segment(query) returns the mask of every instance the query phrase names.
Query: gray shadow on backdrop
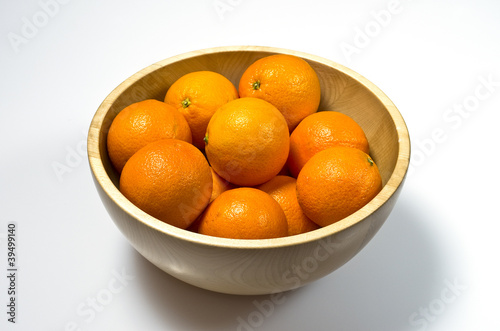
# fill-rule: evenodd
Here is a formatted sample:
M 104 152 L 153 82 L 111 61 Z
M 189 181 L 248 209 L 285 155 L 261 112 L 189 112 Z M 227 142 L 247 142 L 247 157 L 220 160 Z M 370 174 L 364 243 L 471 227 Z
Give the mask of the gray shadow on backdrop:
M 132 248 L 136 266 L 136 281 L 145 293 L 146 301 L 150 301 L 150 309 L 155 310 L 159 316 L 165 320 L 165 325 L 174 330 L 211 330 L 216 331 L 237 330 L 240 323 L 238 318 L 246 320 L 248 315 L 257 309 L 252 301 L 261 301 L 270 299 L 270 295 L 241 296 L 218 293 L 198 288 L 183 282 L 167 274 L 144 258 Z M 293 292 L 287 292 L 287 298 L 293 296 Z M 244 328 L 240 331 L 251 331 Z
M 308 311 L 303 310 L 303 314 L 299 317 L 290 316 L 291 321 L 284 317 L 281 322 L 269 326 L 270 331 L 278 326 L 284 330 L 354 330 L 385 331 L 418 330 L 423 324 L 410 324 L 410 316 L 414 313 L 419 314 L 412 319 L 414 323 L 424 318 L 419 311 L 420 307 L 426 307 L 430 302 L 439 297 L 445 285 L 444 280 L 449 273 L 444 266 L 446 261 L 440 248 L 442 240 L 427 227 L 428 222 L 423 220 L 431 213 L 424 213 L 420 210 L 426 204 L 418 197 L 405 198 L 402 196 L 389 218 L 376 236 L 360 253 L 344 266 L 324 279 L 310 285 L 309 299 L 303 293 L 294 300 L 306 300 L 315 307 Z M 438 218 L 432 221 L 439 222 Z
M 297 290 L 285 292 L 286 301 L 273 309 L 273 313 L 255 330 L 356 330 L 409 330 L 416 329 L 409 324 L 409 316 L 421 306 L 427 304 L 439 294 L 443 286 L 442 258 L 435 238 L 422 220 L 422 214 L 419 210 L 424 204 L 413 196 L 405 199 L 403 194 L 389 218 L 374 239 L 355 257 L 344 266 L 327 277 Z M 133 250 L 135 259 L 138 285 L 142 287 L 151 308 L 166 320 L 164 324 L 179 330 L 237 330 L 240 323 L 238 318 L 246 320 L 252 312 L 258 311 L 253 303 L 268 300 L 270 296 L 235 296 L 216 293 L 200 289 L 184 283 L 164 273 Z M 239 328 L 243 331 L 250 330 L 245 328 Z

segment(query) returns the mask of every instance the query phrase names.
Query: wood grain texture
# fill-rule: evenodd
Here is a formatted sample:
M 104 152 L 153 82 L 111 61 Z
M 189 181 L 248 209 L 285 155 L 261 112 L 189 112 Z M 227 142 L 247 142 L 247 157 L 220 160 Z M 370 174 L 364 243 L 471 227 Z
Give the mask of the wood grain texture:
M 156 63 L 136 73 L 121 84 L 103 101 L 92 120 L 88 137 L 88 153 L 93 179 L 102 202 L 116 225 L 137 251 L 154 264 L 172 276 L 199 287 L 219 292 L 235 294 L 267 294 L 293 289 L 324 277 L 347 262 L 365 246 L 382 226 L 395 204 L 403 183 L 409 163 L 410 147 L 408 132 L 403 119 L 395 106 L 382 91 L 359 74 L 334 62 L 316 56 L 283 49 L 252 46 L 235 46 L 207 49 L 176 56 Z M 176 79 L 189 72 L 201 70 L 216 71 L 227 77 L 236 87 L 244 70 L 257 59 L 276 53 L 290 54 L 305 58 L 317 72 L 320 80 L 322 95 L 319 111 L 333 110 L 342 112 L 354 118 L 365 131 L 370 144 L 371 154 L 380 169 L 384 185 L 383 189 L 370 203 L 354 214 L 327 227 L 304 234 L 290 237 L 264 240 L 237 240 L 205 236 L 176 228 L 147 215 L 128 201 L 118 190 L 118 175 L 111 166 L 106 149 L 106 136 L 112 121 L 118 112 L 131 103 L 150 98 L 162 100 L 169 87 Z

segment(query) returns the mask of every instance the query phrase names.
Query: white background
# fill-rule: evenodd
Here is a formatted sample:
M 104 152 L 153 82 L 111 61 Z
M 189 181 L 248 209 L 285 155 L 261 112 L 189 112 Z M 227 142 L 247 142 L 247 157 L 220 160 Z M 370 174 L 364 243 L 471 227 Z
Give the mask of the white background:
M 184 1 L 158 0 L 124 1 L 42 0 L 0 1 L 0 330 L 251 330 L 242 326 L 245 320 L 254 330 L 499 330 L 498 304 L 500 292 L 498 263 L 500 218 L 496 209 L 500 195 L 498 136 L 500 96 L 500 2 L 455 0 L 299 1 L 228 0 Z M 359 255 L 331 275 L 296 291 L 285 293 L 280 305 L 268 306 L 269 296 L 243 297 L 218 294 L 189 286 L 163 273 L 136 253 L 114 225 L 97 197 L 86 157 L 86 133 L 94 112 L 108 93 L 129 76 L 152 63 L 188 51 L 226 45 L 255 45 L 281 47 L 318 55 L 350 67 L 376 84 L 393 100 L 408 124 L 412 141 L 412 168 L 396 207 L 381 230 Z M 15 325 L 7 321 L 7 225 L 17 223 L 17 312 Z

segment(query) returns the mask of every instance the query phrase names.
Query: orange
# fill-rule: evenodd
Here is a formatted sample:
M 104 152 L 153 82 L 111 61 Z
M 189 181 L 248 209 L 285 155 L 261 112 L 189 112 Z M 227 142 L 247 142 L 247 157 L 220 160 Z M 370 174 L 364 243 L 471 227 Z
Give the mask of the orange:
M 163 222 L 185 229 L 200 215 L 209 202 L 212 190 L 212 177 L 210 168 L 203 154 L 196 147 L 186 142 L 174 139 L 167 139 L 150 143 L 135 153 L 128 161 L 123 169 L 120 179 L 120 190 L 122 194 L 140 209 Z
M 213 187 L 210 202 L 214 200 L 222 193 L 230 189 L 236 188 L 235 187 L 235 185 L 227 181 L 221 177 L 211 168 L 212 175 L 213 181 Z
M 198 233 L 200 221 L 201 221 L 201 217 L 203 216 L 203 211 L 194 222 L 192 222 L 190 226 L 185 229 L 188 231 Z
M 303 118 L 317 111 L 320 101 L 321 92 L 319 79 L 313 68 L 304 60 L 296 56 L 280 54 L 265 57 L 258 60 L 252 64 L 246 69 L 241 78 L 239 84 L 239 91 L 240 97 L 253 97 L 260 98 L 269 102 L 278 108 L 284 116 L 287 122 L 290 133 L 294 129 Z
M 228 190 L 236 188 L 237 187 L 233 184 L 227 181 L 221 177 L 211 168 L 212 175 L 213 181 L 213 187 L 211 196 L 210 201 L 211 202 L 217 198 L 220 194 Z M 201 215 L 187 228 L 188 231 L 197 232 L 198 232 L 199 224 L 201 219 Z
M 287 164 L 293 176 L 297 177 L 304 164 L 316 153 L 327 148 L 337 146 L 343 146 L 357 148 L 368 154 L 369 154 L 369 146 L 368 141 L 362 128 L 349 116 L 339 112 L 329 111 L 322 111 L 308 116 L 300 123 L 292 133 L 290 137 L 290 151 Z
M 218 73 L 210 71 L 199 71 L 186 74 L 173 83 L 168 90 L 165 97 L 165 102 L 173 106 L 183 114 L 188 123 L 192 133 L 193 143 L 198 148 L 203 149 L 205 145 L 203 140 L 209 120 L 219 107 L 232 100 L 238 98 L 238 93 L 234 85 L 226 78 L 222 75 Z
M 362 207 L 375 197 L 382 188 L 382 180 L 376 165 L 370 156 L 358 149 L 349 147 L 332 147 L 319 152 L 312 157 L 304 166 L 297 179 L 297 195 L 298 201 L 304 212 L 311 220 L 321 226 L 326 226 L 336 222 L 350 215 Z
M 289 236 L 308 232 L 319 228 L 319 226 L 308 218 L 303 212 L 299 204 L 298 203 L 296 191 L 296 179 L 288 176 L 277 176 L 269 181 L 257 187 L 259 189 L 267 193 L 280 204 L 286 216 L 288 227 L 288 234 Z
M 287 124 L 282 114 L 271 104 L 263 100 L 255 98 L 241 98 L 232 101 L 219 108 L 210 121 L 205 138 L 206 143 L 205 152 L 212 167 L 223 179 L 240 186 L 253 186 L 261 184 L 269 180 L 278 174 L 286 162 L 289 149 L 289 136 Z
M 183 140 L 187 142 L 191 143 L 191 131 L 185 119 L 177 110 L 163 102 L 157 100 L 149 99 L 128 106 L 119 112 L 113 121 L 110 127 L 107 138 L 107 144 L 108 152 L 111 162 L 117 171 L 121 172 L 127 160 L 137 151 L 149 143 L 157 140 L 170 138 Z
M 287 236 L 288 231 L 286 217 L 280 205 L 270 196 L 266 193 L 257 189 L 245 187 L 226 191 L 216 198 L 206 209 L 202 215 L 198 227 L 198 232 L 202 234 L 218 237 L 237 239 L 262 239 L 282 237 Z

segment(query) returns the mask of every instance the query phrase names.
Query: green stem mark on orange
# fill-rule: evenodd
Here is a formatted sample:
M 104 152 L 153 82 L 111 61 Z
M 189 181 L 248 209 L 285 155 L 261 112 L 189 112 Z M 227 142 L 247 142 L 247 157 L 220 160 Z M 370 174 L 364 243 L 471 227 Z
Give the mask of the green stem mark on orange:
M 187 108 L 191 103 L 189 99 L 190 98 L 187 98 L 181 102 L 183 108 Z
M 208 144 L 208 132 L 203 139 L 203 141 L 206 143 L 204 144 Z
M 258 80 L 252 84 L 253 89 L 256 90 L 260 89 L 260 81 Z
M 367 159 L 370 164 L 370 166 L 373 166 L 374 162 L 373 161 L 369 156 Z

